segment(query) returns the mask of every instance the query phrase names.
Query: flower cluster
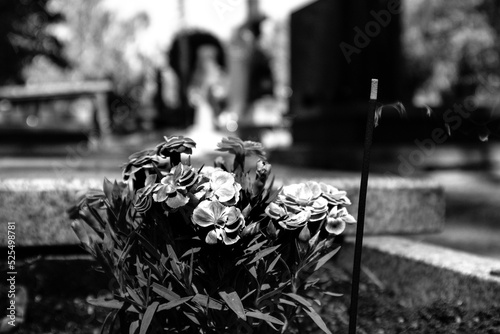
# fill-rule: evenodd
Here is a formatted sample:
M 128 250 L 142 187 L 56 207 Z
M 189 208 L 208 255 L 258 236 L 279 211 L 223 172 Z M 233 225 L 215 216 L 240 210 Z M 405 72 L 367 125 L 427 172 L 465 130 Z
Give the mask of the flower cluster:
M 338 235 L 343 232 L 347 223 L 356 223 L 355 219 L 346 211 L 345 205 L 351 204 L 344 191 L 340 191 L 336 188 L 325 184 L 309 181 L 310 182 L 290 185 L 283 188 L 276 201 L 270 204 L 266 209 L 266 213 L 284 229 L 294 230 L 298 228 L 307 228 L 306 224 L 321 222 L 326 220 L 325 229 L 328 233 Z
M 119 282 L 114 300 L 93 300 L 93 304 L 112 308 L 127 315 L 121 318 L 132 334 L 139 326 L 142 332 L 177 331 L 180 327 L 191 333 L 236 332 L 254 330 L 258 332 L 285 332 L 294 326 L 289 320 L 304 312 L 321 328 L 327 332 L 325 325 L 308 302 L 307 289 L 318 288 L 307 278 L 336 252 L 334 245 L 335 237 L 343 232 L 346 225 L 355 221 L 346 208 L 350 203 L 345 192 L 326 184 L 312 181 L 274 188 L 270 165 L 265 159 L 265 153 L 262 144 L 233 138 L 224 138 L 217 149 L 234 156 L 232 169 L 226 165 L 223 158 L 217 158 L 213 166 L 192 167 L 189 159 L 181 158 L 191 155 L 196 144 L 189 137 L 168 137 L 154 148 L 135 153 L 123 168 L 123 181 L 112 183 L 105 179 L 103 190 L 94 190 L 85 195 L 71 211 L 76 220 L 72 225 L 83 246 L 99 260 L 105 271 Z M 245 157 L 254 155 L 259 158 L 253 171 L 245 169 Z M 85 229 L 80 221 L 85 222 L 92 231 Z

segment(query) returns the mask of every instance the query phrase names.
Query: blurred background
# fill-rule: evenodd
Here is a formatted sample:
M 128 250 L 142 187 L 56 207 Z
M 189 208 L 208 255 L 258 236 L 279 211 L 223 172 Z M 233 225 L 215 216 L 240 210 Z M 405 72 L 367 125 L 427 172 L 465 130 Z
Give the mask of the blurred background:
M 389 177 L 426 178 L 443 184 L 447 193 L 447 230 L 438 236 L 429 236 L 424 240 L 500 259 L 500 250 L 494 236 L 500 225 L 498 212 L 500 157 L 498 138 L 500 131 L 500 25 L 495 19 L 500 13 L 500 4 L 492 0 L 463 0 L 449 3 L 429 1 L 361 0 L 346 2 L 299 0 L 279 2 L 268 0 L 145 0 L 141 1 L 95 0 L 0 0 L 0 169 L 2 178 L 53 178 L 120 177 L 120 166 L 131 153 L 160 142 L 163 135 L 181 134 L 192 137 L 199 145 L 193 159 L 209 160 L 218 141 L 225 135 L 264 142 L 277 173 L 308 175 L 360 175 L 365 118 L 371 78 L 379 78 L 379 102 L 381 107 L 372 155 L 372 173 Z
M 299 0 L 0 0 L 0 179 L 120 178 L 120 167 L 131 153 L 158 144 L 164 135 L 186 135 L 199 144 L 192 158 L 198 162 L 211 162 L 217 142 L 225 135 L 260 141 L 266 146 L 277 177 L 360 176 L 364 130 L 371 78 L 379 78 L 379 110 L 372 154 L 372 174 L 393 178 L 411 178 L 435 181 L 445 186 L 447 211 L 445 230 L 439 234 L 411 238 L 499 259 L 500 142 L 500 2 L 493 0 L 459 0 L 451 2 L 424 0 L 353 0 L 349 1 Z M 76 298 L 72 306 L 87 315 L 85 300 Z M 52 272 L 67 275 L 66 268 L 49 268 Z M 51 315 L 39 322 L 49 324 Z M 60 289 L 53 283 L 48 291 Z M 79 319 L 73 324 L 78 332 Z M 77 281 L 79 273 L 72 269 Z

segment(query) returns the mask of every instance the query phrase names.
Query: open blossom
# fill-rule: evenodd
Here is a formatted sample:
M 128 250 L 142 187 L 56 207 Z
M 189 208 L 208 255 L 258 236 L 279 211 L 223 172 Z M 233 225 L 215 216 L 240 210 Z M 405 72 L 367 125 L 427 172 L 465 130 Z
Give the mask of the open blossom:
M 153 200 L 157 202 L 166 202 L 167 206 L 174 209 L 185 205 L 188 203 L 189 199 L 187 192 L 192 185 L 197 181 L 197 174 L 192 167 L 182 164 L 178 164 L 177 166 L 172 168 L 170 172 L 166 176 L 161 179 L 160 183 L 152 185 Z
M 261 143 L 257 142 L 249 141 L 244 141 L 238 138 L 232 137 L 223 138 L 221 142 L 217 144 L 218 147 L 217 151 L 228 152 L 236 155 L 247 156 L 254 155 L 264 159 L 265 155 L 265 151 Z
M 164 158 L 169 156 L 174 153 L 179 153 L 192 154 L 192 149 L 196 147 L 196 143 L 190 138 L 181 136 L 170 136 L 168 137 L 164 136 L 165 142 L 157 145 L 156 150 L 158 155 Z
M 294 230 L 307 224 L 311 216 L 311 210 L 305 210 L 297 212 L 298 213 L 289 212 L 284 204 L 280 203 L 276 203 L 272 202 L 265 210 L 265 213 L 279 224 L 282 228 L 290 230 Z
M 298 213 L 304 211 L 310 211 L 311 215 L 309 221 L 313 222 L 322 220 L 326 217 L 328 208 L 328 203 L 326 199 L 320 196 L 321 192 L 319 185 L 300 183 L 283 187 L 282 191 L 278 197 L 278 201 L 284 204 L 289 213 Z
M 207 199 L 215 199 L 222 203 L 226 205 L 232 205 L 236 204 L 239 200 L 240 196 L 241 185 L 235 181 L 234 175 L 219 168 L 216 168 L 204 174 L 205 182 L 202 183 L 201 188 L 204 189 L 205 193 Z
M 148 150 L 143 150 L 130 155 L 128 163 L 123 166 L 122 176 L 124 181 L 131 179 L 135 179 L 135 174 L 142 170 L 153 170 L 153 164 L 158 164 L 160 160 L 156 154 L 155 150 L 146 149 Z
M 227 245 L 231 245 L 237 242 L 240 238 L 239 233 L 244 225 L 244 218 L 239 209 L 233 206 L 228 207 L 215 200 L 214 201 L 204 200 L 194 209 L 192 217 L 192 222 L 202 227 L 212 228 L 208 233 L 205 240 L 210 244 L 216 244 L 218 239 Z
M 347 196 L 346 197 L 347 193 L 336 188 L 330 185 L 326 184 L 322 182 L 318 182 L 319 186 L 321 190 L 321 196 L 325 198 L 331 206 L 340 205 L 351 205 L 351 202 Z M 307 182 L 310 183 L 312 182 Z
M 327 221 L 325 227 L 325 228 L 329 233 L 337 235 L 341 234 L 345 230 L 346 224 L 350 224 L 357 223 L 353 216 L 348 213 L 346 208 L 339 209 L 335 205 L 330 211 L 327 217 Z

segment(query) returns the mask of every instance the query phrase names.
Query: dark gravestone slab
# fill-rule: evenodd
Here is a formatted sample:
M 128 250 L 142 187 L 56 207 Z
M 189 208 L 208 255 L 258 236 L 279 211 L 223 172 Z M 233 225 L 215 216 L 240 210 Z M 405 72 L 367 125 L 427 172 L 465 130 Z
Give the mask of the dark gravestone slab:
M 392 102 L 403 99 L 401 90 L 402 70 L 400 31 L 401 33 L 399 1 L 392 0 L 374 1 L 363 0 L 341 1 L 319 0 L 293 13 L 291 17 L 291 84 L 293 92 L 290 102 L 290 110 L 294 118 L 293 128 L 294 144 L 320 144 L 336 142 L 345 143 L 362 142 L 363 131 L 371 78 L 378 78 L 380 83 L 379 101 Z

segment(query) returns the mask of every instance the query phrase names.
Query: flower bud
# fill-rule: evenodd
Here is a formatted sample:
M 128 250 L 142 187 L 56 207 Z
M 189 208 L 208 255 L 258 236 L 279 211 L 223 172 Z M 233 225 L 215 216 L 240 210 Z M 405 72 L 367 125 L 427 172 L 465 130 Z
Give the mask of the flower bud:
M 225 160 L 222 156 L 218 156 L 214 161 L 214 167 L 216 168 L 220 168 L 224 170 L 226 170 L 225 165 Z
M 272 220 L 270 220 L 268 226 L 267 225 L 266 231 L 271 238 L 276 238 L 277 234 L 277 230 Z
M 255 181 L 253 184 L 253 189 L 252 189 L 254 196 L 255 196 L 261 193 L 264 188 L 271 170 L 271 164 L 270 164 L 263 160 L 257 160 L 257 165 Z
M 271 169 L 271 163 L 270 165 L 267 161 L 261 160 L 259 159 L 257 162 L 257 168 L 256 170 L 257 178 L 262 180 L 265 182 L 270 173 Z
M 310 248 L 314 248 L 318 243 L 320 231 L 319 229 L 314 235 L 313 237 L 309 239 L 308 243 Z
M 79 212 L 80 219 L 81 219 L 90 227 L 101 237 L 105 236 L 104 235 L 104 229 L 93 215 L 89 210 L 88 208 L 84 207 Z
M 87 232 L 84 227 L 79 220 L 74 220 L 71 224 L 71 226 L 73 230 L 79 239 L 82 244 L 87 247 L 90 247 L 90 241 L 89 236 Z
M 309 229 L 306 224 L 302 229 L 300 233 L 299 234 L 298 238 L 301 242 L 305 242 L 306 243 L 310 240 L 311 236 L 311 234 Z

